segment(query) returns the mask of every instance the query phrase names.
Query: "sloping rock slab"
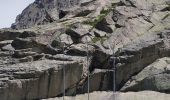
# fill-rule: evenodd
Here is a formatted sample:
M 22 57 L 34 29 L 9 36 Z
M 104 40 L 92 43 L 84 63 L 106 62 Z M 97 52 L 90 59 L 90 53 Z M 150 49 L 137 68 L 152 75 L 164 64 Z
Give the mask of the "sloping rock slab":
M 165 92 L 169 92 L 170 90 L 170 72 L 169 74 L 170 70 L 170 58 L 166 57 L 164 58 L 162 58 L 155 61 L 155 62 L 148 66 L 135 76 L 133 76 L 133 78 L 129 80 L 121 90 L 124 91 L 136 91 L 147 90 L 151 90 Z
M 125 84 L 132 76 L 138 73 L 146 67 L 152 63 L 157 59 L 167 56 L 170 56 L 169 53 L 169 49 L 168 47 L 170 43 L 169 42 L 169 32 L 164 32 L 166 33 L 161 32 L 163 33 L 151 34 L 147 35 L 135 40 L 131 43 L 123 48 L 122 48 L 118 54 L 118 60 L 119 60 L 117 64 L 117 78 L 116 82 L 118 86 L 119 84 L 118 88 L 119 88 Z

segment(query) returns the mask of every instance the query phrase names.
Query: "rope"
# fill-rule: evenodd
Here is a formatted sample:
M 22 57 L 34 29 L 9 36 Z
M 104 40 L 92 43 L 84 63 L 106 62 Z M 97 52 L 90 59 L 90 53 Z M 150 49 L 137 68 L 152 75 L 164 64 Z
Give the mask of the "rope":
M 65 77 L 65 64 L 63 60 L 63 96 L 63 100 L 65 100 L 65 93 L 66 95 L 65 90 L 66 83 L 65 80 L 66 80 Z M 63 57 L 63 58 L 64 59 L 65 56 L 65 43 L 63 42 L 62 41 L 60 37 L 58 35 L 58 38 L 60 42 L 62 47 Z
M 112 86 L 113 90 L 113 100 L 115 100 L 115 95 L 114 95 L 116 91 L 116 70 L 115 59 L 115 55 L 114 51 L 116 44 L 117 38 L 114 42 L 114 44 L 112 48 L 108 41 L 107 39 L 107 41 L 108 47 L 109 45 L 109 50 L 113 53 L 113 57 L 110 59 L 113 60 L 113 64 L 112 62 L 113 66 L 113 80 L 112 78 L 113 84 L 113 88 Z M 110 43 L 112 43 L 111 41 Z
M 115 94 L 116 90 L 116 68 L 115 61 L 115 57 L 113 59 L 113 91 Z M 112 55 L 114 56 L 116 55 Z
M 13 63 L 13 59 L 12 56 L 14 53 L 14 51 L 10 50 L 9 49 L 9 53 L 10 55 L 9 60 L 7 64 L 12 64 Z
M 64 59 L 63 61 L 63 100 L 65 100 L 65 83 L 66 85 L 65 80 L 65 70 Z M 65 43 L 63 43 L 63 60 L 64 58 L 65 52 L 64 51 L 65 47 Z
M 86 45 L 87 51 L 87 56 L 86 60 L 87 68 L 87 73 L 88 81 L 87 79 L 88 85 L 88 100 L 90 100 L 89 94 L 90 90 L 90 85 L 89 72 L 89 65 L 88 61 L 89 57 L 89 53 L 88 50 L 89 52 L 88 44 L 86 41 Z M 87 41 L 87 37 L 86 36 L 86 40 Z

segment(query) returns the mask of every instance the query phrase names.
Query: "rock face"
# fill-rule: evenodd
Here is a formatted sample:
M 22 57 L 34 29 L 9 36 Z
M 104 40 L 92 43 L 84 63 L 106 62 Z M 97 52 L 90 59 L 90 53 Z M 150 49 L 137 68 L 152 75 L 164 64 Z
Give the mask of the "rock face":
M 155 60 L 165 56 L 169 56 L 169 41 L 168 36 L 169 38 L 169 32 L 165 31 L 167 32 L 158 33 L 158 34 L 147 35 L 136 40 L 134 40 L 134 42 L 132 44 L 128 45 L 120 50 L 121 51 L 117 53 L 118 55 L 117 59 L 119 63 L 117 63 L 117 84 L 119 85 L 118 88 L 120 88 L 127 80 L 130 77 L 136 73 L 140 72 L 140 71 L 148 65 L 155 61 Z
M 25 63 L 15 64 L 13 65 L 1 66 L 0 72 L 1 74 L 1 79 L 0 81 L 1 85 L 0 92 L 1 92 L 0 96 L 2 100 L 10 100 L 35 99 L 53 97 L 62 94 L 63 89 L 62 87 L 64 83 L 63 78 L 63 68 L 65 68 L 65 73 L 66 71 L 65 78 L 65 83 L 66 89 L 75 84 L 80 80 L 83 70 L 83 68 L 81 64 L 71 61 L 67 61 L 63 63 L 62 61 L 48 60 L 41 60 L 43 61 L 38 61 Z
M 21 29 L 30 27 L 34 25 L 40 25 L 50 23 L 56 21 L 60 19 L 74 17 L 86 16 L 90 14 L 92 12 L 96 10 L 98 11 L 94 13 L 96 13 L 100 12 L 101 8 L 106 5 L 100 4 L 103 3 L 98 0 L 97 2 L 96 2 L 92 0 L 85 1 L 85 0 L 49 0 L 35 0 L 35 2 L 31 4 L 25 9 L 23 10 L 22 14 L 18 15 L 16 19 L 16 21 L 11 27 L 15 29 Z M 107 1 L 102 1 L 108 3 L 109 1 L 110 0 L 105 0 Z M 93 5 L 89 4 L 92 3 Z
M 159 100 L 165 95 L 169 98 L 169 94 L 157 93 L 160 92 L 169 93 L 170 89 L 169 82 L 170 82 L 169 73 L 170 41 L 170 4 L 169 0 L 88 0 L 36 0 L 26 8 L 25 8 L 21 14 L 17 16 L 16 21 L 9 29 L 0 29 L 0 98 L 3 100 L 14 100 L 47 99 L 49 98 L 63 96 L 65 90 L 65 95 L 72 96 L 83 94 L 88 92 L 88 74 L 89 78 L 90 92 L 97 91 L 112 91 L 114 85 L 117 91 L 138 91 L 139 95 L 134 93 L 118 93 L 120 96 L 115 100 L 130 100 L 126 97 L 133 97 L 139 100 L 143 98 L 148 99 L 141 96 L 149 94 L 154 96 L 150 98 L 152 100 L 155 95 L 160 95 Z M 103 92 L 100 98 L 92 97 L 95 100 L 109 100 L 112 94 Z M 83 96 L 78 96 L 78 100 L 87 99 Z M 158 91 L 156 92 L 139 92 L 146 90 Z M 112 74 L 115 70 L 116 74 Z
M 112 90 L 113 84 L 112 75 L 113 77 L 112 71 L 110 70 L 105 70 L 95 69 L 93 73 L 90 75 L 89 82 L 89 87 L 90 85 L 89 90 L 90 92 L 98 90 L 103 91 Z M 80 93 L 87 93 L 88 91 L 88 83 L 86 80 L 86 83 L 82 86 L 82 90 L 80 91 L 79 89 Z
M 36 0 L 36 1 L 28 6 L 22 13 L 22 14 L 17 16 L 16 23 L 11 26 L 14 28 L 26 28 L 31 26 L 35 24 L 37 25 L 44 24 L 46 23 L 55 21 L 57 19 L 61 18 L 65 16 L 65 12 L 61 10 L 73 8 L 74 6 L 79 4 L 79 0 L 64 0 L 66 1 L 60 0 Z

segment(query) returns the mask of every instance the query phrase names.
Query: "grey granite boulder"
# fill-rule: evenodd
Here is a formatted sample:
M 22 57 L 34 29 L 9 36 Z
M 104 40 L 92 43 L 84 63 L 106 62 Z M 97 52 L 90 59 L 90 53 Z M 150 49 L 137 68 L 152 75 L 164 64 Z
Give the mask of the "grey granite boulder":
M 145 68 L 139 73 L 131 78 L 122 88 L 121 91 L 136 91 L 149 90 L 165 92 L 169 92 L 170 90 L 169 82 L 170 82 L 169 78 L 170 76 L 169 74 L 170 70 L 169 72 L 170 67 L 169 65 L 170 59 L 167 57 L 160 59 L 157 60 L 153 63 Z

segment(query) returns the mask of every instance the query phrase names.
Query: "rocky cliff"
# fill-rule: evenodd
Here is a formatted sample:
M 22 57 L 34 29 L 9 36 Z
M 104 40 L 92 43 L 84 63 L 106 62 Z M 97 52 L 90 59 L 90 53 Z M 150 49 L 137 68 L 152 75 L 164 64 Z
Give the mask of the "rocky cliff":
M 159 95 L 161 100 L 168 100 L 169 96 L 170 88 L 169 84 L 170 80 L 169 66 L 170 62 L 170 0 L 36 0 L 26 8 L 25 8 L 21 14 L 16 17 L 16 22 L 12 24 L 11 28 L 5 29 L 0 29 L 0 96 L 1 100 L 25 100 L 44 99 L 55 98 L 60 100 L 62 98 L 57 98 L 65 95 L 69 96 L 82 95 L 75 97 L 65 97 L 71 100 L 73 99 L 80 100 L 87 100 L 88 84 L 89 79 L 90 92 L 97 91 L 113 91 L 114 82 L 117 93 L 113 96 L 111 92 L 91 93 L 93 100 L 98 100 L 102 98 L 106 100 L 110 100 L 114 97 L 118 100 L 125 100 L 131 97 L 137 98 L 136 100 L 145 100 L 141 98 L 148 100 L 154 100 L 155 95 Z M 116 74 L 113 76 L 113 66 L 116 70 Z M 114 65 L 110 62 L 111 58 L 114 59 Z M 147 98 L 148 93 L 150 97 Z M 132 98 L 127 100 L 133 100 Z

